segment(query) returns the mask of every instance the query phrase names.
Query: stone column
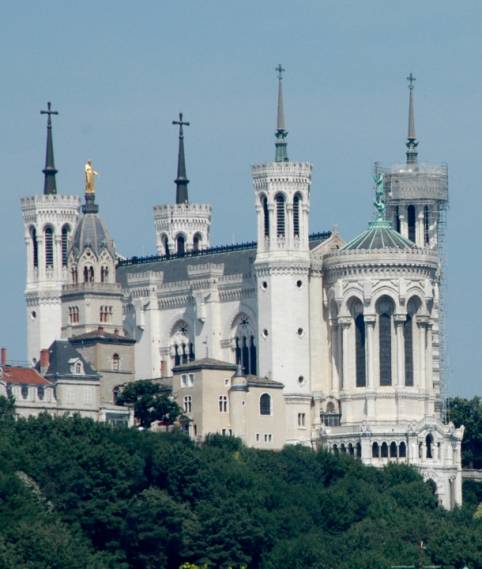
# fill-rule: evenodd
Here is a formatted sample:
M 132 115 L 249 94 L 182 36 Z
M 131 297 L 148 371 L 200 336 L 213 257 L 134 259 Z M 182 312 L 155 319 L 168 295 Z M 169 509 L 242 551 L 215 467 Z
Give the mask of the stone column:
M 269 220 L 269 242 L 268 249 L 272 251 L 274 243 L 277 243 L 277 229 L 275 221 L 275 207 L 273 203 L 268 204 Z
M 62 260 L 62 243 L 61 236 L 55 233 L 54 240 L 54 265 L 53 272 L 55 280 L 62 280 L 63 267 Z
M 350 356 L 349 333 L 350 328 L 352 320 L 351 317 L 338 317 L 338 323 L 342 330 L 342 359 L 343 363 L 342 378 L 342 387 L 344 390 L 348 389 L 352 387 L 350 379 Z
M 406 320 L 406 314 L 394 314 L 394 320 L 396 333 L 397 349 L 397 384 L 399 388 L 405 385 L 405 357 L 404 334 L 404 324 Z
M 331 391 L 338 391 L 340 384 L 340 379 L 338 371 L 338 329 L 339 327 L 335 319 L 330 319 L 331 343 L 331 365 L 332 369 L 331 380 Z
M 367 388 L 372 390 L 375 386 L 374 373 L 374 328 L 376 320 L 376 315 L 365 315 L 364 319 L 366 331 L 366 357 L 367 367 L 366 371 L 367 381 Z
M 419 354 L 420 376 L 419 381 L 420 383 L 419 387 L 423 390 L 427 391 L 426 364 L 426 335 L 427 317 L 423 316 L 419 316 L 417 319 L 417 323 L 419 335 Z
M 424 247 L 424 207 L 421 205 L 416 205 L 416 242 L 419 247 Z
M 45 252 L 44 239 L 43 234 L 38 234 L 42 236 L 37 236 L 38 256 L 38 267 L 39 281 L 44 281 L 46 276 L 45 259 Z
M 286 218 L 285 221 L 285 239 L 286 247 L 290 249 L 294 249 L 294 236 L 293 213 L 293 207 L 292 203 L 286 202 L 285 207 Z
M 263 210 L 262 206 L 256 205 L 257 223 L 258 248 L 259 249 L 265 251 L 265 242 Z
M 399 209 L 400 228 L 400 232 L 403 237 L 408 238 L 408 233 L 407 212 L 407 207 L 404 207 L 400 206 Z

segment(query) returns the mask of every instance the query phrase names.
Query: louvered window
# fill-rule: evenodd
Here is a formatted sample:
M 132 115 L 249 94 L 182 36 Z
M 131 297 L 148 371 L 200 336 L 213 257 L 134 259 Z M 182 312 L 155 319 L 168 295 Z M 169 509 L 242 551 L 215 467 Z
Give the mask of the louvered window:
M 45 229 L 45 264 L 47 268 L 52 268 L 54 264 L 53 243 L 53 230 L 50 226 Z
M 285 237 L 285 199 L 283 195 L 279 194 L 276 197 L 276 203 L 277 225 L 277 237 Z

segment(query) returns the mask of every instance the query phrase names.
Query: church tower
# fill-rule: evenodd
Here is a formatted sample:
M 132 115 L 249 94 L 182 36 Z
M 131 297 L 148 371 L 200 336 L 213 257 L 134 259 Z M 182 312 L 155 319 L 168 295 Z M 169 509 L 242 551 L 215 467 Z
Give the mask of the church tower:
M 287 132 L 285 126 L 283 98 L 283 69 L 280 64 L 276 69 L 278 74 L 278 95 L 277 124 L 274 161 L 253 166 L 252 170 L 257 214 L 257 251 L 255 263 L 255 271 L 257 283 L 259 369 L 260 377 L 267 377 L 284 384 L 287 418 L 287 441 L 299 440 L 298 420 L 300 416 L 310 417 L 310 337 L 309 314 L 309 269 L 310 265 L 308 216 L 310 203 L 311 163 L 289 161 L 287 150 Z
M 173 125 L 179 126 L 179 141 L 177 175 L 175 182 L 176 186 L 176 203 L 154 206 L 154 214 L 156 237 L 156 245 L 158 254 L 164 256 L 177 255 L 181 256 L 187 253 L 198 251 L 209 248 L 209 235 L 211 219 L 211 205 L 189 203 L 188 188 L 189 181 L 187 177 L 184 144 L 184 137 L 183 126 L 190 126 L 189 122 L 183 121 L 183 114 L 179 113 L 179 121 L 173 121 Z
M 437 249 L 443 246 L 443 242 L 446 220 L 446 213 L 448 202 L 448 173 L 446 164 L 436 165 L 421 164 L 418 160 L 418 143 L 415 130 L 414 101 L 413 95 L 415 78 L 411 73 L 407 79 L 409 83 L 409 97 L 408 130 L 406 146 L 406 163 L 388 168 L 382 168 L 377 165 L 377 174 L 383 172 L 384 176 L 387 211 L 387 218 L 391 220 L 395 229 L 404 237 L 409 239 L 419 247 Z
M 49 101 L 46 111 L 40 112 L 47 115 L 47 139 L 43 194 L 21 198 L 21 206 L 24 224 L 24 233 L 26 248 L 26 286 L 25 293 L 27 309 L 27 350 L 29 362 L 34 363 L 38 360 L 41 349 L 48 348 L 53 341 L 60 338 L 61 324 L 61 297 L 62 287 L 67 278 L 67 254 L 73 232 L 76 226 L 79 213 L 79 197 L 60 195 L 57 191 L 52 132 L 52 115 L 57 115 L 58 111 L 53 111 Z
M 113 242 L 105 224 L 98 215 L 99 207 L 95 202 L 94 171 L 89 161 L 86 165 L 86 183 L 85 202 L 82 208 L 82 214 L 74 233 L 68 257 L 68 283 L 63 287 L 62 304 L 62 337 L 67 338 L 99 330 L 119 334 L 122 329 L 122 294 L 120 285 L 116 281 L 115 269 L 116 265 L 116 254 Z
M 436 407 L 439 412 L 443 412 L 445 352 L 443 296 L 444 298 L 444 258 L 446 223 L 448 204 L 448 169 L 446 163 L 437 165 L 420 163 L 418 157 L 418 144 L 415 127 L 414 106 L 414 84 L 415 78 L 412 73 L 408 76 L 409 94 L 408 129 L 406 147 L 406 162 L 385 168 L 375 164 L 376 175 L 383 174 L 384 180 L 386 211 L 386 218 L 392 221 L 394 227 L 403 237 L 407 238 L 421 248 L 432 249 L 439 257 L 439 277 L 436 287 L 434 302 L 433 350 L 433 379 L 436 398 Z

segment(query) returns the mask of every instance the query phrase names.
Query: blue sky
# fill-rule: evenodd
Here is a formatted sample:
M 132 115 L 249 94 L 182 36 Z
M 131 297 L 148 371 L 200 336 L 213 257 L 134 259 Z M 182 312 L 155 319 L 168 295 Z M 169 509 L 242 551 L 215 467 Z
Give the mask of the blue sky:
M 481 284 L 482 86 L 481 2 L 467 0 L 457 4 L 445 1 L 408 2 L 319 0 L 292 1 L 208 0 L 79 2 L 51 0 L 47 2 L 22 1 L 3 3 L 0 21 L 0 56 L 3 78 L 0 94 L 2 186 L 0 192 L 0 345 L 8 347 L 11 359 L 25 360 L 24 274 L 25 258 L 19 197 L 42 192 L 46 118 L 39 113 L 49 99 L 61 114 L 53 121 L 58 190 L 66 195 L 83 193 L 83 164 L 90 158 L 101 175 L 97 180 L 98 202 L 120 252 L 128 256 L 154 253 L 152 205 L 173 200 L 177 142 L 172 120 L 182 110 L 191 124 L 185 135 L 191 199 L 214 204 L 212 243 L 219 244 L 255 239 L 255 216 L 249 165 L 272 159 L 276 86 L 274 67 L 280 62 L 285 66 L 285 102 L 290 158 L 311 161 L 314 166 L 310 231 L 329 229 L 336 224 L 346 240 L 364 229 L 371 215 L 373 161 L 389 164 L 403 160 L 407 118 L 407 73 L 417 76 L 415 98 L 416 124 L 421 161 L 449 163 L 448 298 L 449 392 L 470 395 L 481 392 L 482 346 L 480 327 L 482 312 L 479 296 Z

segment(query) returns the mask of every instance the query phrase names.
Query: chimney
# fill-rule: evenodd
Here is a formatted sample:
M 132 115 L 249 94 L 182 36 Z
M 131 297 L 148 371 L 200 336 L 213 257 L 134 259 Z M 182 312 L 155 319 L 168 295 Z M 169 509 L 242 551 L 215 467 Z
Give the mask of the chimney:
M 49 350 L 47 349 L 42 349 L 40 352 L 40 372 L 43 374 L 48 370 L 50 362 L 50 357 Z
M 7 349 L 4 347 L 2 347 L 0 353 L 0 363 L 1 367 L 5 367 L 7 364 Z

